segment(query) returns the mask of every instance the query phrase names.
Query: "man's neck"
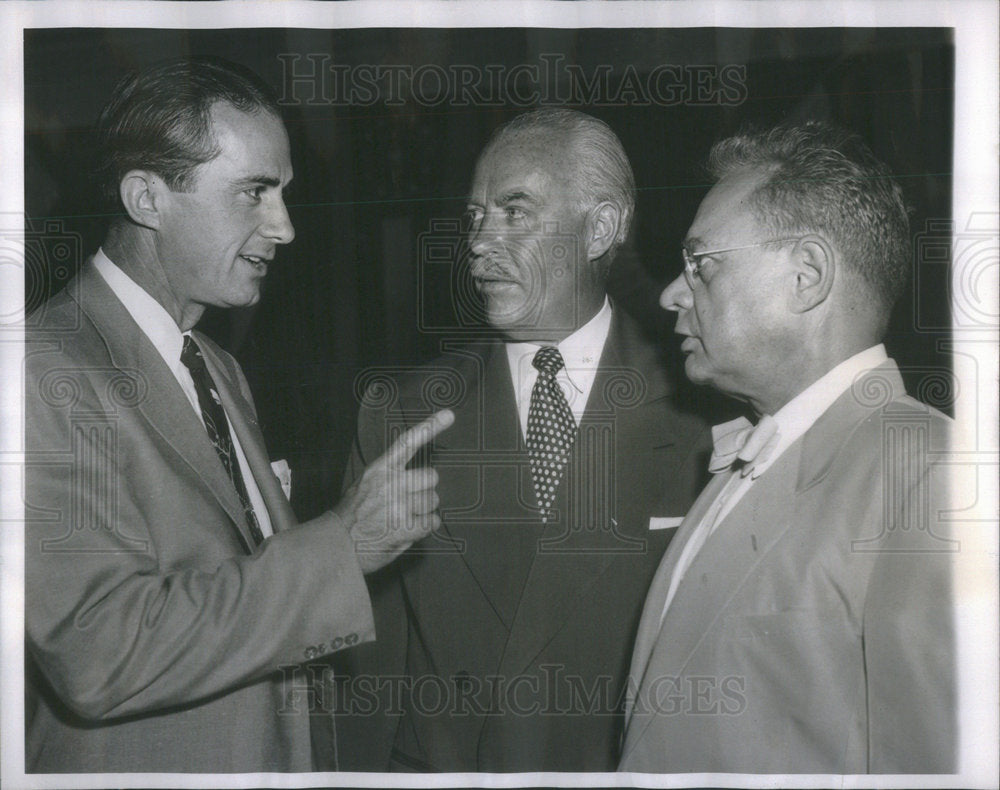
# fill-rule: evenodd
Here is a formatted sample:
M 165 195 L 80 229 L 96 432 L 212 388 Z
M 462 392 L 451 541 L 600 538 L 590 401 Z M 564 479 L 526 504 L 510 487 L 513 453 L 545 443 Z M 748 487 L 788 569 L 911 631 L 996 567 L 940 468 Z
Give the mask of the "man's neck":
M 580 308 L 580 318 L 571 329 L 554 330 L 543 327 L 515 327 L 503 329 L 504 339 L 509 342 L 518 343 L 530 343 L 538 345 L 557 345 L 561 343 L 567 338 L 576 333 L 592 321 L 608 302 L 608 297 L 603 294 L 595 304 Z
M 195 326 L 204 312 L 205 306 L 180 300 L 172 289 L 154 242 L 153 232 L 122 221 L 112 226 L 102 246 L 106 256 L 160 304 L 174 320 L 183 333 Z
M 758 394 L 744 397 L 758 415 L 774 415 L 783 407 L 846 360 L 867 349 L 879 344 L 880 339 L 874 336 L 859 336 L 851 340 L 825 346 L 817 353 L 810 356 L 802 355 L 788 358 L 786 363 L 770 377 L 767 389 Z

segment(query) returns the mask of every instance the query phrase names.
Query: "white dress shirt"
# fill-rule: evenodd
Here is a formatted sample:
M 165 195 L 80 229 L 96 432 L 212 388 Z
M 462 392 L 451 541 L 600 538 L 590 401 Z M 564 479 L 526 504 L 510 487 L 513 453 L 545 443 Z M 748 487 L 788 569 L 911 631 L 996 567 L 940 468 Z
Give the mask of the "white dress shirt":
M 852 356 L 835 367 L 796 396 L 775 413 L 773 418 L 777 425 L 777 440 L 773 449 L 765 459 L 755 462 L 751 473 L 721 472 L 730 476 L 728 481 L 689 538 L 682 551 L 670 582 L 661 615 L 661 622 L 685 573 L 701 548 L 722 521 L 761 475 L 798 439 L 808 431 L 829 407 L 850 388 L 858 376 L 886 361 L 887 355 L 883 345 L 879 344 Z
M 578 427 L 585 411 L 588 398 L 595 379 L 600 360 L 610 329 L 612 313 L 610 303 L 606 297 L 603 305 L 594 317 L 580 328 L 556 345 L 564 361 L 564 367 L 557 373 L 556 380 L 564 393 L 575 421 Z M 508 358 L 522 432 L 522 437 L 526 437 L 531 394 L 539 372 L 531 363 L 541 345 L 528 342 L 506 343 Z
M 199 420 L 204 424 L 195 386 L 189 370 L 180 360 L 185 335 L 164 307 L 107 257 L 101 248 L 93 258 L 94 266 L 139 327 L 159 353 L 181 387 Z M 267 510 L 234 428 L 226 415 L 232 440 L 248 495 L 262 533 L 266 537 L 274 533 Z

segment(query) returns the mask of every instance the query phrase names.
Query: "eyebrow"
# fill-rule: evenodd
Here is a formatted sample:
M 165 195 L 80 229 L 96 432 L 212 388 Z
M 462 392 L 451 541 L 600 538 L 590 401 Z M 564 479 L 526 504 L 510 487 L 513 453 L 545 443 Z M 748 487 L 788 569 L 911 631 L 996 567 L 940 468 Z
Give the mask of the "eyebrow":
M 496 199 L 495 204 L 502 205 L 514 201 L 520 201 L 529 203 L 533 205 L 539 205 L 540 201 L 529 193 L 521 189 L 517 189 L 502 194 Z
M 260 184 L 271 187 L 279 187 L 281 183 L 279 178 L 268 175 L 253 175 L 238 180 L 236 183 L 239 185 L 250 184 Z

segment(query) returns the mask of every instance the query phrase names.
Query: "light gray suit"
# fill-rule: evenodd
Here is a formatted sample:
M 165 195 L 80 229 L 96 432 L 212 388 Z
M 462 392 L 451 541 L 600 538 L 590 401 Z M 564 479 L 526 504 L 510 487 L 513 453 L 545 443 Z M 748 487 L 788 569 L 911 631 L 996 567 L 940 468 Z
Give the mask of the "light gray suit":
M 328 515 L 299 526 L 272 472 L 247 385 L 235 360 L 203 336 L 196 337 L 262 495 L 276 534 L 252 554 L 241 503 L 202 425 L 169 368 L 98 273 L 88 263 L 81 275 L 43 308 L 44 314 L 26 338 L 25 391 L 27 444 L 25 610 L 27 639 L 26 764 L 27 771 L 283 771 L 312 769 L 305 676 L 295 668 L 304 661 L 375 636 L 366 586 L 348 535 Z
M 890 360 L 858 380 L 754 484 L 717 526 L 684 575 L 661 625 L 660 618 L 671 575 L 686 541 L 724 482 L 725 474 L 716 478 L 697 501 L 668 548 L 647 596 L 630 669 L 631 695 L 620 770 L 643 772 L 835 773 L 900 772 L 946 772 L 956 770 L 955 667 L 951 573 L 957 547 L 939 517 L 947 506 L 942 461 L 950 420 L 906 395 L 896 364 Z

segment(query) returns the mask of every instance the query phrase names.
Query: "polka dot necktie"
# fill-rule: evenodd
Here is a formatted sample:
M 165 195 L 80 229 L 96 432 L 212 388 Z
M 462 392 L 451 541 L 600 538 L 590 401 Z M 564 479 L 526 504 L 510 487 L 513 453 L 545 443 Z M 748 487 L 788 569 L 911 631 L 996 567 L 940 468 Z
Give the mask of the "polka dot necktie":
M 546 522 L 576 434 L 576 425 L 564 393 L 556 380 L 556 375 L 564 364 L 560 351 L 555 346 L 546 346 L 539 349 L 531 362 L 539 372 L 531 394 L 527 426 L 526 440 L 536 497 L 541 511 L 543 523 Z
M 222 464 L 233 483 L 244 510 L 248 526 L 255 546 L 263 542 L 263 536 L 256 516 L 253 510 L 236 455 L 224 410 L 212 379 L 196 341 L 189 335 L 185 335 L 181 355 L 181 361 L 190 371 L 197 395 L 201 412 L 208 436 L 212 443 Z

